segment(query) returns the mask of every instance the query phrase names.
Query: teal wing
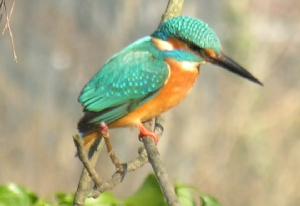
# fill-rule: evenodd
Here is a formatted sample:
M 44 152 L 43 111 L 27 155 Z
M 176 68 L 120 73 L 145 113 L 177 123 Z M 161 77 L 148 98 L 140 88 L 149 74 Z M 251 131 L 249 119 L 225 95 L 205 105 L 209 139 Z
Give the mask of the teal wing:
M 128 51 L 122 52 L 116 55 L 101 68 L 101 69 L 83 89 L 78 99 L 84 108 L 85 116 L 78 122 L 78 128 L 80 132 L 88 132 L 98 126 L 100 122 L 104 121 L 108 124 L 124 116 L 128 113 L 154 97 L 158 93 L 165 83 L 169 75 L 169 69 L 167 63 L 164 62 L 163 59 L 155 58 L 152 52 L 140 49 L 132 49 L 132 51 Z

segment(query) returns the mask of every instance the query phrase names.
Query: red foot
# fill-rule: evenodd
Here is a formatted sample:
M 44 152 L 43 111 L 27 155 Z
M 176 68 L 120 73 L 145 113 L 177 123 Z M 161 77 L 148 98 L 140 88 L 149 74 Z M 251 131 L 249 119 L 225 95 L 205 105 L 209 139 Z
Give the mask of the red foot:
M 107 134 L 108 132 L 108 127 L 106 123 L 105 122 L 101 122 L 100 125 L 100 130 L 102 134 Z
M 145 128 L 142 124 L 139 124 L 135 126 L 140 130 L 139 139 L 141 142 L 142 140 L 142 138 L 146 136 L 150 136 L 154 141 L 157 146 L 158 140 L 158 136 L 154 133 Z

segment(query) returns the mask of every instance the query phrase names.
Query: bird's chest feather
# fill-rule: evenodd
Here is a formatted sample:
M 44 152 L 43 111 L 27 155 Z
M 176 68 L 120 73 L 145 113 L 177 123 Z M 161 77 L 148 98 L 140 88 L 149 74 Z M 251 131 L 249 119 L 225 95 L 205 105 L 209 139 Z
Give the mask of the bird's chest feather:
M 156 99 L 160 101 L 160 107 L 165 110 L 170 108 L 178 104 L 179 103 L 187 96 L 194 84 L 197 79 L 199 71 L 198 66 L 199 68 L 199 63 L 189 62 L 178 62 L 171 59 L 165 59 L 168 64 L 170 68 L 170 76 L 161 91 L 156 98 Z

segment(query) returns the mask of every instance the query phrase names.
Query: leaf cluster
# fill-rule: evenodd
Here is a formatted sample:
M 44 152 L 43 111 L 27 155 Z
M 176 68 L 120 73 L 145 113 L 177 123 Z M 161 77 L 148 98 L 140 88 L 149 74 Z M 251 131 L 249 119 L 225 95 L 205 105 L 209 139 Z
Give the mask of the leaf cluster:
M 165 200 L 155 176 L 151 174 L 146 179 L 140 188 L 133 195 L 128 197 L 124 199 L 119 199 L 114 195 L 110 192 L 105 192 L 95 199 L 91 198 L 87 198 L 85 205 L 88 206 L 96 205 L 115 206 L 119 205 L 130 206 L 167 206 Z M 34 193 L 25 188 L 14 183 L 10 183 L 0 186 L 0 206 L 12 206 L 10 205 L 19 206 L 57 206 L 55 205 L 64 206 L 69 206 L 73 205 L 74 195 L 70 193 L 58 192 L 48 197 L 44 198 L 40 198 Z M 184 185 L 178 182 L 175 185 L 175 190 L 178 198 L 182 206 L 193 206 L 197 205 L 208 206 L 221 206 L 216 199 L 206 194 L 201 193 L 200 191 L 193 187 Z

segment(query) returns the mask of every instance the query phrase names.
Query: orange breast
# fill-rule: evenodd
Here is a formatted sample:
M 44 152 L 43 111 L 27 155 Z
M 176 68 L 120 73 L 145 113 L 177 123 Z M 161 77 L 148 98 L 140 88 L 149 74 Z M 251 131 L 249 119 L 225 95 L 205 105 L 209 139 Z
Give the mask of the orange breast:
M 183 100 L 187 95 L 190 91 L 196 80 L 198 76 L 199 68 L 200 63 L 187 63 L 177 62 L 171 59 L 165 59 L 170 68 L 170 76 L 166 83 L 158 95 L 148 102 L 144 104 L 125 116 L 118 120 L 108 125 L 110 127 L 120 127 L 124 126 L 135 125 L 155 117 L 169 109 L 175 106 Z

